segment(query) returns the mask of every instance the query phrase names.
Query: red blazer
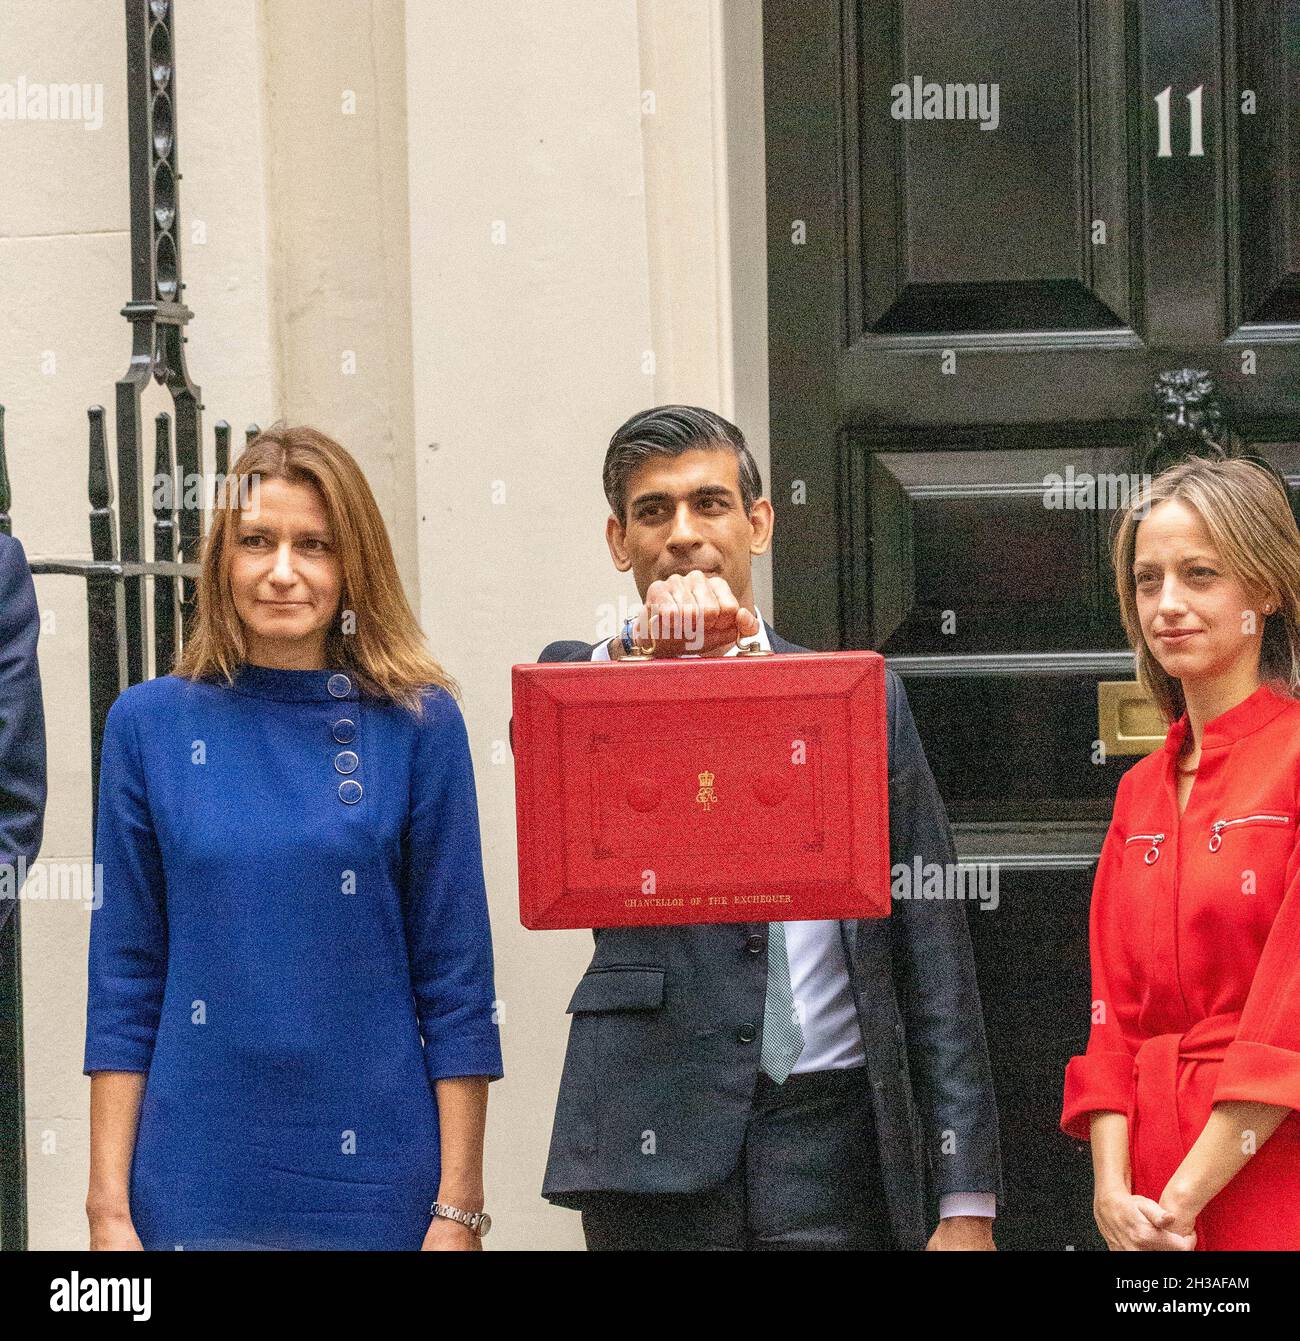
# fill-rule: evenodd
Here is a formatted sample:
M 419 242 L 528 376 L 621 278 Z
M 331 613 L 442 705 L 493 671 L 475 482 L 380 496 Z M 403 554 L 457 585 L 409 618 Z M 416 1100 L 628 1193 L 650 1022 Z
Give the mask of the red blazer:
M 1067 1066 L 1061 1129 L 1086 1140 L 1092 1111 L 1115 1111 L 1127 1114 L 1134 1192 L 1156 1199 L 1201 1131 L 1215 1102 L 1250 1099 L 1300 1110 L 1300 777 L 1300 703 L 1266 685 L 1204 727 L 1200 765 L 1184 814 L 1177 813 L 1175 761 L 1188 726 L 1185 715 L 1170 727 L 1164 746 L 1123 775 L 1097 872 L 1091 907 L 1092 1026 L 1086 1052 Z M 1198 1248 L 1300 1248 L 1300 1116 L 1293 1112 L 1197 1220 Z

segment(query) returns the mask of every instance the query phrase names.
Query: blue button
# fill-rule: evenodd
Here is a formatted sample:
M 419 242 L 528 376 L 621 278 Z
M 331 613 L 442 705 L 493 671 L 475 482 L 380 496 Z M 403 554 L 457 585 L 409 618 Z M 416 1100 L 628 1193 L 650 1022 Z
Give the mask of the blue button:
M 348 696 L 352 688 L 350 679 L 345 674 L 338 673 L 331 675 L 327 683 L 327 689 L 331 696 L 338 698 L 344 698 Z
M 349 774 L 355 771 L 359 763 L 359 757 L 354 751 L 346 750 L 336 755 L 334 762 L 334 766 L 339 773 Z
M 344 718 L 334 724 L 332 729 L 333 737 L 338 743 L 345 744 L 350 743 L 355 737 L 355 723 L 350 719 Z
M 339 784 L 338 793 L 341 801 L 348 805 L 355 804 L 361 799 L 363 792 L 361 783 L 353 779 L 346 779 Z

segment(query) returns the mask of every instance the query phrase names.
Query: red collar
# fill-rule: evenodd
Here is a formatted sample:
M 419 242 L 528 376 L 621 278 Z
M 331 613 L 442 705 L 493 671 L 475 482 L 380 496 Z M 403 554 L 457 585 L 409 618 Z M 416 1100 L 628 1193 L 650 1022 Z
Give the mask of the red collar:
M 1261 728 L 1276 718 L 1295 699 L 1277 692 L 1267 681 L 1237 705 L 1207 722 L 1203 727 L 1202 750 L 1213 749 L 1229 745 Z M 1188 728 L 1188 717 L 1185 713 L 1169 726 L 1163 749 L 1175 756 L 1179 753 Z

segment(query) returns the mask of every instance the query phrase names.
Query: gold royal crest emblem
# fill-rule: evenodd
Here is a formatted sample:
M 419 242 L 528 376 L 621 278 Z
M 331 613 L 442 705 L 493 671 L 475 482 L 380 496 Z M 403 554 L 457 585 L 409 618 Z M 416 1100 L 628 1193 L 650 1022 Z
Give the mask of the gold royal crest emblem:
M 710 771 L 706 769 L 698 775 L 699 790 L 696 798 L 697 802 L 703 805 L 707 812 L 718 800 L 713 786 L 715 775 Z

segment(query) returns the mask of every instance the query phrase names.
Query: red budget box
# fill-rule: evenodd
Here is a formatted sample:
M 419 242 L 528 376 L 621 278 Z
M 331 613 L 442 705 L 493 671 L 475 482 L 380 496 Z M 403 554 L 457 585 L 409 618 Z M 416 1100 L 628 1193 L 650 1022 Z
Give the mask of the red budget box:
M 528 664 L 511 668 L 521 922 L 531 929 L 883 917 L 889 913 L 889 848 L 884 661 L 874 652 L 843 652 L 631 661 Z

